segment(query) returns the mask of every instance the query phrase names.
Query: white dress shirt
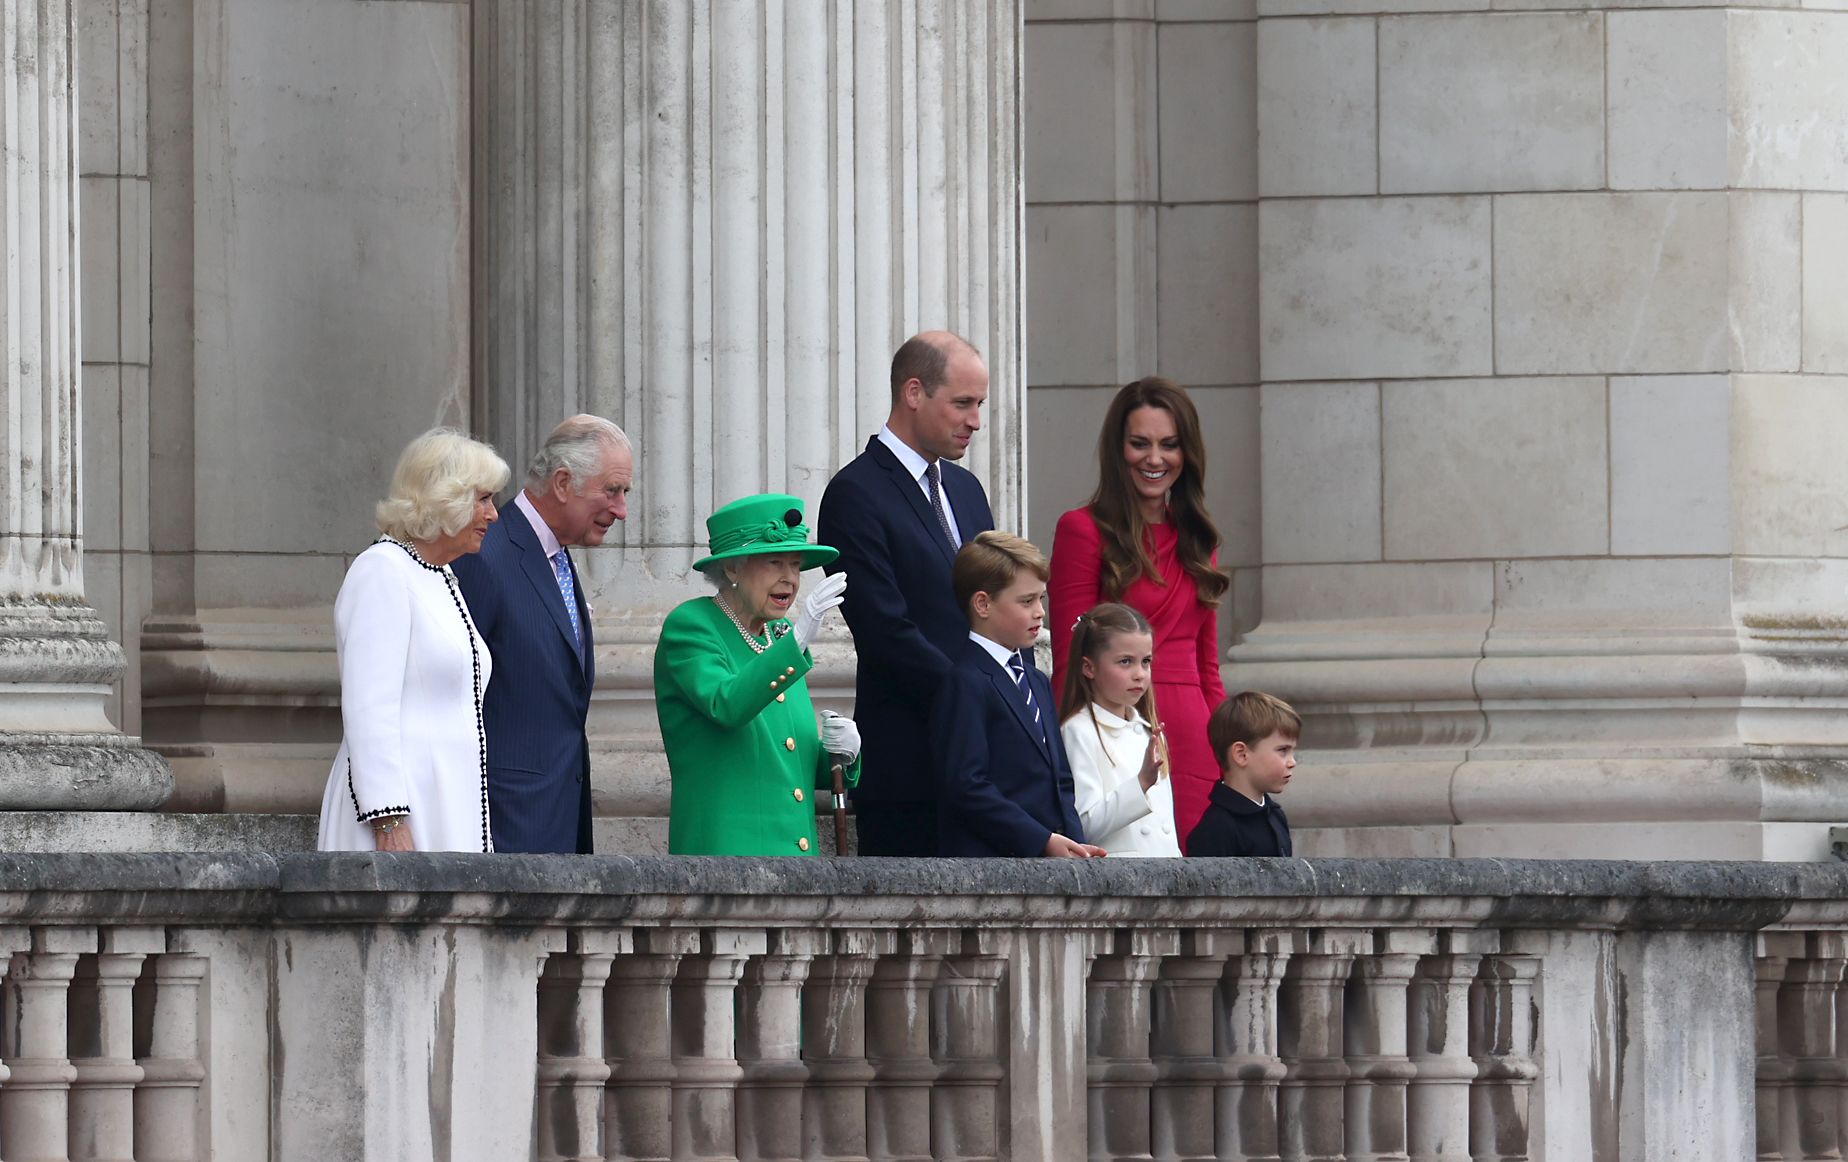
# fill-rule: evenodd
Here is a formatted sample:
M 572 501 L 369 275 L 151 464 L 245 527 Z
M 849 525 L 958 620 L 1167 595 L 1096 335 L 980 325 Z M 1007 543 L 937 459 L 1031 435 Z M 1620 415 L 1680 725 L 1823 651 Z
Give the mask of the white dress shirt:
M 531 501 L 523 487 L 516 495 L 514 504 L 525 516 L 537 535 L 543 553 L 549 562 L 562 547 L 556 535 Z
M 883 426 L 877 437 L 897 458 L 921 489 L 929 503 L 930 486 L 924 475 L 930 463 L 926 458 L 894 434 L 889 426 Z M 946 518 L 959 546 L 964 540 L 946 489 L 941 487 L 941 467 L 939 471 L 940 481 L 939 494 Z
M 1132 707 L 1127 721 L 1094 703 L 1087 710 L 1080 710 L 1062 725 L 1061 732 L 1075 783 L 1075 804 L 1088 841 L 1104 848 L 1112 856 L 1181 856 L 1176 838 L 1171 782 L 1159 777 L 1145 795 L 1138 777 L 1150 737 L 1148 725 Z

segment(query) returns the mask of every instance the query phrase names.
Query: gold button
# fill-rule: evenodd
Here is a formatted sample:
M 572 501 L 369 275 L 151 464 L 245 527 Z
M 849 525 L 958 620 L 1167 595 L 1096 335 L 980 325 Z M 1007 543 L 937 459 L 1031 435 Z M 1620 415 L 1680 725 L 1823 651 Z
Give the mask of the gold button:
M 799 788 L 793 789 L 793 796 L 795 801 L 800 802 L 804 801 L 805 796 L 803 790 Z
M 776 697 L 776 702 L 782 703 L 786 701 L 786 695 L 780 692 Z
M 793 752 L 796 748 L 796 742 L 793 737 L 787 737 L 785 743 L 786 749 Z
M 786 674 L 791 675 L 796 673 L 795 667 L 786 667 Z
M 798 838 L 797 845 L 800 851 L 807 852 L 810 846 L 806 837 Z
M 773 679 L 769 685 L 772 690 L 775 690 L 779 684 L 778 680 Z

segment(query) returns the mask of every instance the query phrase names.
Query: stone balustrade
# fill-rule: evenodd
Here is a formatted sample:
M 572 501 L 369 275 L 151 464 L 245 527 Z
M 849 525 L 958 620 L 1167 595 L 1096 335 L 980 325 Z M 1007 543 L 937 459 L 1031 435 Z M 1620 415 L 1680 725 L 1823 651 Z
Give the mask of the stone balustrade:
M 0 1157 L 13 1160 L 390 1159 L 1221 1159 L 1467 1161 L 1841 1158 L 1848 1063 L 1848 867 L 1813 865 L 1478 861 L 931 861 L 316 855 L 13 855 L 0 856 Z

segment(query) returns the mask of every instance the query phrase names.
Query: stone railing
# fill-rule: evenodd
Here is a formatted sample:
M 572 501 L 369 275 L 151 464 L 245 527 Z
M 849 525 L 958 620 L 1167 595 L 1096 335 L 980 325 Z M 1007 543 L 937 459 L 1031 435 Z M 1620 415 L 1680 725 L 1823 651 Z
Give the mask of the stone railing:
M 1848 1027 L 1848 867 L 1827 865 L 1379 861 L 902 861 L 434 856 L 0 855 L 0 952 L 10 953 L 0 1034 L 0 1159 L 392 1159 L 1407 1159 L 1430 1162 L 1839 1158 Z

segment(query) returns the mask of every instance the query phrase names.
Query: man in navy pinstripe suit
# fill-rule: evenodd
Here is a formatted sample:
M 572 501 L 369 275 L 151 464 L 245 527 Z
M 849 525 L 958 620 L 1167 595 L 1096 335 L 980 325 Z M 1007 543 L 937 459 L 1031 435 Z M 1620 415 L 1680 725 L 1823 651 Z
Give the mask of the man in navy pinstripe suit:
M 568 546 L 601 544 L 614 522 L 625 519 L 633 472 L 633 451 L 619 427 L 599 417 L 578 414 L 555 428 L 531 463 L 525 485 L 484 540 L 481 551 L 452 563 L 471 614 L 493 657 L 493 673 L 484 702 L 490 820 L 494 849 L 501 852 L 590 852 L 592 848 L 587 715 L 595 674 L 590 612 Z

